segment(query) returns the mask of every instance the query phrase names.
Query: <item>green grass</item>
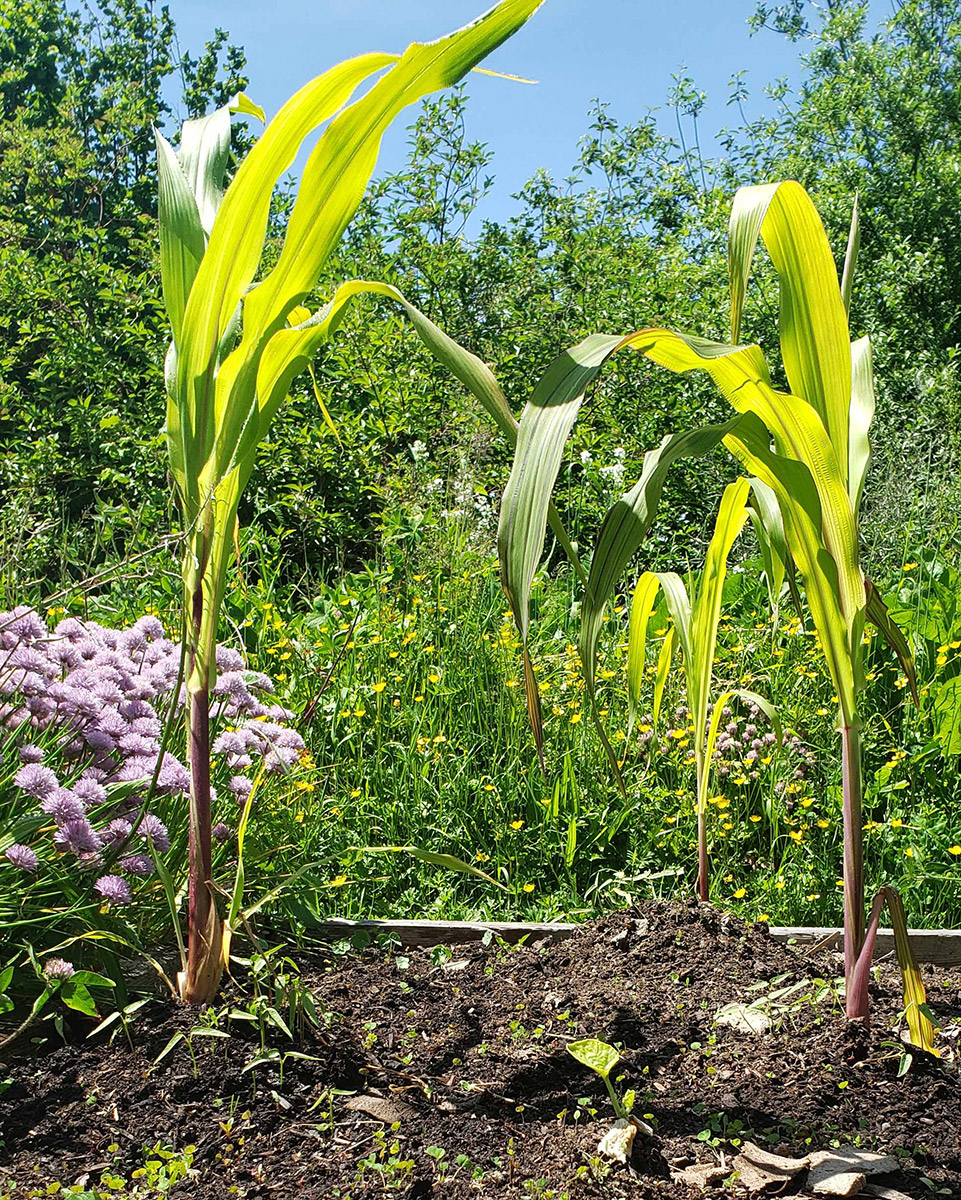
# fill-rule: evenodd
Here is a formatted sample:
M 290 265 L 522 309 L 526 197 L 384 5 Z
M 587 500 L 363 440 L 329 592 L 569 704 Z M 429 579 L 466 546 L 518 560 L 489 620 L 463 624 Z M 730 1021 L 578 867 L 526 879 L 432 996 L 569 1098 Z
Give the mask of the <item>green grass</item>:
M 338 586 L 307 585 L 283 592 L 273 565 L 251 552 L 227 599 L 222 640 L 244 645 L 252 666 L 273 675 L 283 701 L 299 713 L 308 749 L 289 776 L 265 781 L 255 803 L 245 851 L 248 904 L 302 872 L 264 911 L 273 926 L 303 933 L 328 916 L 520 919 L 575 919 L 647 895 L 693 895 L 696 864 L 693 762 L 688 761 L 690 735 L 677 676 L 668 685 L 659 728 L 644 745 L 645 723 L 626 744 L 626 611 L 619 601 L 608 615 L 600 667 L 600 709 L 624 764 L 625 797 L 617 787 L 583 704 L 583 684 L 576 652 L 576 597 L 568 574 L 536 580 L 533 654 L 545 713 L 547 774 L 540 774 L 527 722 L 518 645 L 490 552 L 461 536 L 455 533 L 390 548 L 391 562 L 350 575 Z M 815 764 L 798 780 L 799 751 L 767 748 L 760 761 L 714 776 L 711 792 L 712 899 L 740 916 L 783 924 L 837 924 L 841 917 L 840 764 L 832 694 L 814 635 L 786 604 L 779 625 L 772 625 L 752 563 L 730 577 L 715 666 L 717 686 L 743 685 L 770 697 Z M 931 556 L 879 585 L 902 604 L 914 627 L 922 689 L 921 711 L 910 710 L 900 668 L 883 647 L 871 643 L 866 728 L 866 849 L 869 883 L 889 882 L 901 890 L 912 926 L 951 927 L 961 923 L 961 859 L 957 785 L 936 700 L 953 687 L 961 659 L 941 609 L 956 580 Z M 119 626 L 153 606 L 176 631 L 175 591 L 155 575 L 65 596 L 61 607 Z M 158 883 L 145 880 L 122 921 L 145 942 L 171 941 Z M 364 854 L 366 848 L 408 845 L 465 859 L 502 885 L 430 866 L 407 853 Z M 175 848 L 186 846 L 186 802 L 166 800 L 154 806 L 171 828 Z M 233 880 L 233 848 L 220 847 L 216 876 L 226 889 Z M 661 639 L 655 632 L 648 652 L 651 675 Z M 43 892 L 46 913 L 57 910 L 56 897 Z M 651 629 L 663 632 L 668 618 L 655 616 Z M 222 787 L 229 772 L 214 764 Z M 95 908 L 83 918 L 97 926 Z

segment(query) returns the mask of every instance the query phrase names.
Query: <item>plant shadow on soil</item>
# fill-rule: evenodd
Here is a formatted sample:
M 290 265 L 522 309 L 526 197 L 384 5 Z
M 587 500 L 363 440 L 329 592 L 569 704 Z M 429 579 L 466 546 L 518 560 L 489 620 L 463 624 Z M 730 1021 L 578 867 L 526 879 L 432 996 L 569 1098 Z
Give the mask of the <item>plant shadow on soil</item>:
M 193 1037 L 154 1062 L 178 1031 L 188 1035 L 199 1014 L 163 1001 L 147 1005 L 125 1035 L 23 1047 L 2 1073 L 9 1080 L 0 1100 L 0 1197 L 38 1195 L 52 1181 L 95 1188 L 103 1170 L 128 1179 L 152 1146 L 194 1147 L 191 1174 L 175 1190 L 187 1200 L 276 1197 L 349 1198 L 390 1195 L 419 1200 L 441 1197 L 612 1197 L 687 1200 L 698 1192 L 671 1176 L 671 1167 L 733 1156 L 740 1138 L 786 1154 L 848 1144 L 897 1156 L 900 1170 L 871 1180 L 910 1196 L 961 1195 L 961 1089 L 951 1053 L 961 1016 L 960 969 L 924 968 L 931 1007 L 944 1033 L 941 1061 L 916 1052 L 906 1075 L 896 1030 L 901 1004 L 897 972 L 885 966 L 872 986 L 873 1025 L 847 1024 L 830 982 L 841 971 L 836 954 L 805 955 L 771 939 L 765 925 L 750 926 L 697 902 L 652 901 L 590 923 L 565 942 L 458 947 L 444 963 L 424 950 L 392 954 L 374 947 L 344 956 L 312 951 L 298 954 L 301 975 L 327 1019 L 292 1041 L 271 1025 L 268 1049 L 305 1054 L 250 1068 L 262 1045 L 252 1022 L 220 1018 L 230 1037 Z M 629 1166 L 599 1159 L 596 1145 L 614 1117 L 603 1084 L 565 1052 L 568 1040 L 596 1036 L 621 1047 L 618 1088 L 636 1090 L 636 1108 L 655 1128 L 653 1139 L 638 1137 Z M 795 985 L 763 1037 L 713 1023 L 718 1007 Z M 250 990 L 241 978 L 218 1001 L 221 1014 L 243 1007 Z M 709 1190 L 712 1195 L 736 1195 L 739 1183 L 733 1177 Z M 803 1171 L 786 1192 L 806 1195 Z

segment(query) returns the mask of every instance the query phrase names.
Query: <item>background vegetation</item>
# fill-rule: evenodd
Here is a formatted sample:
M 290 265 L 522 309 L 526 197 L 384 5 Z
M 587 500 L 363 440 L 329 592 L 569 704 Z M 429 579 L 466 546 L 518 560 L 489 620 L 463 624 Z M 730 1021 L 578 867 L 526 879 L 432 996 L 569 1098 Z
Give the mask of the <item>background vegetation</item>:
M 865 566 L 912 638 L 922 680 L 920 709 L 910 710 L 899 666 L 872 648 L 866 760 L 869 870 L 901 889 L 912 925 L 958 925 L 961 913 L 958 757 L 961 752 L 961 621 L 957 553 L 961 280 L 961 2 L 904 0 L 878 36 L 868 33 L 866 4 L 831 0 L 814 15 L 798 0 L 758 8 L 753 20 L 795 40 L 805 68 L 799 92 L 768 88 L 769 118 L 745 121 L 741 80 L 731 83 L 732 126 L 708 153 L 697 81 L 680 79 L 666 102 L 678 119 L 674 138 L 650 117 L 622 125 L 598 101 L 567 179 L 534 173 L 506 224 L 483 219 L 494 151 L 470 140 L 470 102 L 463 90 L 425 103 L 411 129 L 408 168 L 380 180 L 349 230 L 321 291 L 349 276 L 389 279 L 454 337 L 491 363 L 516 413 L 554 353 L 592 331 L 623 332 L 660 321 L 712 337 L 727 336 L 725 226 L 733 192 L 740 184 L 795 177 L 811 191 L 841 256 L 856 193 L 863 238 L 852 329 L 872 336 L 879 389 L 874 459 L 864 505 Z M 538 582 L 535 656 L 547 715 L 548 774 L 540 776 L 527 729 L 517 648 L 494 568 L 493 535 L 508 451 L 394 313 L 354 315 L 315 368 L 337 435 L 326 428 L 308 380 L 275 422 L 242 506 L 241 563 L 232 583 L 223 636 L 274 677 L 309 746 L 297 772 L 265 786 L 248 834 L 248 885 L 257 896 L 309 862 L 313 866 L 276 904 L 304 928 L 329 915 L 573 916 L 639 894 L 692 888 L 693 776 L 685 714 L 669 694 L 661 724 L 626 747 L 627 803 L 619 795 L 581 711 L 582 686 L 574 650 L 576 590 L 557 554 Z M 154 609 L 177 637 L 178 558 L 162 449 L 162 357 L 168 336 L 159 300 L 151 124 L 170 125 L 172 91 L 196 114 L 245 85 L 243 53 L 219 30 L 196 58 L 179 53 L 170 17 L 131 0 L 110 0 L 76 15 L 60 0 L 0 0 L 0 540 L 0 599 L 123 625 Z M 833 760 L 832 695 L 809 627 L 789 610 L 772 626 L 760 586 L 735 565 L 727 590 L 717 677 L 771 696 L 798 741 L 750 776 L 735 766 L 718 781 L 711 814 L 716 898 L 747 916 L 783 924 L 839 921 L 839 765 Z M 569 530 L 588 543 L 605 507 L 663 434 L 726 411 L 707 383 L 664 375 L 626 357 L 605 376 L 578 427 L 556 500 Z M 709 469 L 675 467 L 642 568 L 696 568 L 728 468 L 720 454 Z M 624 613 L 611 615 L 603 669 L 610 729 L 625 730 Z M 391 844 L 461 855 L 498 879 L 506 893 L 465 875 L 440 874 L 409 855 L 360 855 L 358 848 Z M 776 283 L 768 276 L 746 317 L 746 335 L 769 346 L 776 335 Z M 14 809 L 13 764 L 4 764 L 0 787 Z M 181 839 L 186 811 L 163 814 Z M 745 533 L 734 560 L 757 552 Z M 146 915 L 156 881 L 137 893 Z

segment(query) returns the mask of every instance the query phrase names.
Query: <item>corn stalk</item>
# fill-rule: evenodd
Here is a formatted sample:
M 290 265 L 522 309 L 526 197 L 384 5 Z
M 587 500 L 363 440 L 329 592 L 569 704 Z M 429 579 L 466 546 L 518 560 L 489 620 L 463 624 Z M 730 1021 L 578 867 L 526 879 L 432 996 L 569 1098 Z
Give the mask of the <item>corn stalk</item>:
M 223 187 L 229 152 L 231 111 L 264 116 L 244 95 L 205 119 L 185 123 L 178 150 L 157 134 L 162 283 L 173 339 L 166 361 L 168 455 L 186 533 L 183 580 L 191 784 L 187 954 L 178 982 L 183 1000 L 203 1004 L 215 994 L 223 968 L 223 929 L 212 891 L 209 707 L 215 671 L 214 650 L 239 501 L 254 465 L 256 450 L 295 378 L 335 329 L 350 295 L 312 315 L 302 305 L 362 198 L 375 165 L 383 132 L 400 111 L 432 91 L 454 84 L 528 20 L 542 0 L 504 0 L 473 23 L 438 41 L 411 45 L 402 55 L 368 54 L 341 63 L 300 89 L 281 109 L 238 168 L 226 193 Z M 272 192 L 309 133 L 327 123 L 305 166 L 277 263 L 255 283 L 263 252 Z M 381 286 L 356 283 L 351 294 Z M 369 89 L 352 103 L 351 96 L 366 82 Z M 460 369 L 477 374 L 473 363 L 463 359 Z
M 673 435 L 646 455 L 641 479 L 607 512 L 595 547 L 581 609 L 580 653 L 593 712 L 596 649 L 605 606 L 652 523 L 667 469 L 680 455 L 703 454 L 720 442 L 776 498 L 785 546 L 801 578 L 827 666 L 838 696 L 843 780 L 846 1010 L 851 1019 L 868 1016 L 867 983 L 877 925 L 877 915 L 865 926 L 859 697 L 863 684 L 863 630 L 868 615 L 904 656 L 908 648 L 862 573 L 859 561 L 857 520 L 870 452 L 868 432 L 875 409 L 869 339 L 850 340 L 847 311 L 857 256 L 857 217 L 853 219 L 844 278 L 840 284 L 827 238 L 814 205 L 800 184 L 788 182 L 741 189 L 735 197 L 730 226 L 731 344 L 723 344 L 654 327 L 621 338 L 596 334 L 558 357 L 536 389 L 522 417 L 515 458 L 502 509 L 499 546 L 504 583 L 526 651 L 530 586 L 543 543 L 547 506 L 568 437 L 587 387 L 611 355 L 628 347 L 674 373 L 704 369 L 739 415 L 724 425 Z M 761 348 L 737 345 L 751 264 L 758 240 L 764 240 L 780 280 L 780 351 L 791 393 L 774 389 Z M 875 906 L 888 899 L 904 979 L 909 1030 L 915 1044 L 931 1049 L 933 1032 L 923 1008 L 923 985 L 903 924 L 903 909 L 884 888 Z M 616 759 L 602 730 L 602 739 L 616 770 Z
M 659 592 L 663 592 L 673 623 L 673 630 L 680 647 L 687 699 L 691 712 L 695 756 L 698 869 L 697 893 L 701 901 L 709 900 L 709 866 L 707 819 L 710 774 L 723 708 L 735 696 L 754 702 L 781 731 L 771 704 L 755 693 L 741 689 L 728 689 L 716 700 L 710 722 L 708 716 L 715 649 L 728 556 L 749 515 L 745 504 L 752 482 L 742 478 L 725 488 L 693 600 L 683 579 L 674 572 L 644 572 L 635 587 L 630 608 L 628 647 L 628 694 L 632 723 L 638 709 L 644 672 L 647 627 Z

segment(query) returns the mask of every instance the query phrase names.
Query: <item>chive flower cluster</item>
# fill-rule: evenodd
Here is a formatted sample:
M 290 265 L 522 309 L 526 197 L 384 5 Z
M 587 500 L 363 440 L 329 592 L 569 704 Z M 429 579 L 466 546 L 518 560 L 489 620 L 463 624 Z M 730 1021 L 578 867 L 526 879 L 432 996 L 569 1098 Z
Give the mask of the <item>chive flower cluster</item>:
M 770 729 L 766 717 L 757 705 L 748 700 L 745 715 L 736 715 L 728 705 L 722 709 L 723 723 L 720 727 L 713 754 L 714 767 L 719 778 L 735 777 L 739 781 L 758 780 L 764 768 L 770 765 L 779 750 L 791 767 L 791 781 L 804 781 L 816 763 L 816 756 L 795 734 L 786 732 L 780 738 Z M 679 728 L 661 737 L 657 745 L 661 753 L 669 753 L 676 745 L 687 749 L 685 761 L 694 762 L 694 748 L 688 748 L 693 733 L 690 708 L 680 704 L 673 714 Z M 653 719 L 648 715 L 641 719 L 639 739 L 641 745 L 648 745 L 654 740 Z M 708 718 L 705 737 L 715 708 L 710 703 L 707 708 Z M 774 787 L 779 793 L 785 791 L 786 783 L 781 779 Z
M 149 807 L 151 796 L 182 798 L 189 789 L 189 772 L 177 755 L 162 749 L 164 725 L 173 704 L 179 713 L 186 701 L 185 688 L 178 689 L 181 647 L 166 637 L 159 618 L 147 614 L 122 631 L 68 616 L 51 632 L 35 610 L 22 606 L 0 615 L 0 757 L 7 769 L 2 774 L 25 803 L 19 814 L 41 817 L 33 846 L 14 841 L 3 850 L 10 866 L 30 875 L 38 872 L 51 852 L 72 857 L 80 869 L 97 873 L 92 891 L 111 905 L 130 903 L 132 881 L 153 874 L 152 852 L 166 854 L 171 844 L 167 826 Z M 216 652 L 218 675 L 210 709 L 215 728 L 226 726 L 213 745 L 233 774 L 226 788 L 236 802 L 245 803 L 254 783 L 241 771 L 262 766 L 266 773 L 282 774 L 292 767 L 304 747 L 303 739 L 288 724 L 294 714 L 270 699 L 275 687 L 267 675 L 247 671 L 240 653 L 221 645 Z M 215 832 L 221 841 L 232 836 L 231 826 L 221 820 Z

